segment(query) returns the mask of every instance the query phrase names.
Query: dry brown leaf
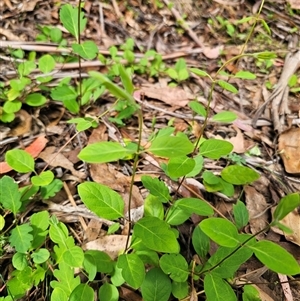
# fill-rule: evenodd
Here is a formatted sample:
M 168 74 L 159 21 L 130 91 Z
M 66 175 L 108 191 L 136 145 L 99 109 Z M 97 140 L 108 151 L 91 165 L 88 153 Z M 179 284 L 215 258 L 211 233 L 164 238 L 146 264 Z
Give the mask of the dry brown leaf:
M 300 128 L 295 128 L 286 131 L 282 133 L 279 137 L 279 141 L 278 148 L 280 152 L 281 157 L 283 161 L 286 172 L 293 174 L 299 174 L 300 172 Z
M 100 221 L 96 219 L 90 219 L 90 220 L 84 234 L 85 242 L 88 242 L 96 240 L 100 233 L 101 228 L 103 223 Z
M 124 251 L 126 246 L 127 236 L 125 235 L 109 235 L 102 237 L 95 240 L 87 243 L 82 246 L 84 250 L 97 250 L 105 252 L 113 259 L 116 259 L 120 253 L 120 252 Z M 130 245 L 130 241 L 129 239 L 129 243 Z
M 51 166 L 56 167 L 62 167 L 71 171 L 72 174 L 80 179 L 82 179 L 86 178 L 86 174 L 83 172 L 78 171 L 74 169 L 72 162 L 67 159 L 62 153 L 56 153 L 56 147 L 52 146 L 51 146 L 45 149 L 41 154 L 40 152 L 39 158 L 43 159 L 45 162 Z
M 240 129 L 234 126 L 233 126 L 237 133 L 237 135 L 236 136 L 229 139 L 229 143 L 230 141 L 233 146 L 234 146 L 233 151 L 234 152 L 240 154 L 241 154 L 245 153 L 246 149 L 245 147 L 244 138 L 243 134 Z
M 143 85 L 140 91 L 141 92 L 145 94 L 145 96 L 151 98 L 159 100 L 163 102 L 172 106 L 176 106 L 185 107 L 188 103 L 190 100 L 194 98 L 193 95 L 187 92 L 183 89 L 179 87 L 158 87 L 154 85 Z
M 290 5 L 292 9 L 300 9 L 300 1 L 298 0 L 287 0 L 287 1 Z
M 120 295 L 120 297 L 125 300 L 128 301 L 143 301 L 143 300 L 136 292 L 131 289 L 127 288 L 123 286 L 121 286 L 118 288 Z
M 206 57 L 210 59 L 214 59 L 218 58 L 221 52 L 224 48 L 224 46 L 222 45 L 220 45 L 213 48 L 209 47 L 204 47 L 203 49 L 203 53 Z
M 20 110 L 16 115 L 15 119 L 18 123 L 17 126 L 10 131 L 7 136 L 21 136 L 27 133 L 30 133 L 31 129 L 32 120 L 32 116 L 29 114 L 24 110 Z

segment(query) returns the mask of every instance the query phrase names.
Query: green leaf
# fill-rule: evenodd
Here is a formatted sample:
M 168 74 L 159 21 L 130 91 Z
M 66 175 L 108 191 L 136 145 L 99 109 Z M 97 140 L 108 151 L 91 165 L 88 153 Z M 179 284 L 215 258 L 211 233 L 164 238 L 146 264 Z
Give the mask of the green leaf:
M 210 77 L 208 73 L 205 71 L 195 68 L 190 68 L 189 70 L 195 74 L 199 76 L 206 77 Z
M 199 153 L 203 156 L 212 159 L 218 159 L 222 157 L 223 156 L 227 155 L 233 150 L 233 146 L 230 142 L 218 139 L 209 139 L 205 141 L 200 145 Z
M 27 255 L 23 253 L 17 252 L 13 255 L 12 259 L 12 263 L 14 268 L 20 271 L 25 269 L 28 266 Z
M 258 290 L 252 285 L 245 285 L 243 288 L 242 300 L 245 301 L 261 301 Z
M 153 216 L 163 220 L 164 216 L 164 210 L 162 202 L 159 197 L 149 194 L 146 198 L 144 202 L 144 216 Z
M 176 178 L 184 176 L 193 170 L 195 163 L 194 159 L 190 158 L 186 156 L 181 156 L 177 157 L 174 157 L 169 160 L 167 167 L 168 174 L 171 178 L 172 177 Z
M 66 263 L 72 267 L 82 267 L 84 259 L 84 254 L 82 248 L 78 247 L 79 246 L 74 246 L 66 251 L 63 255 L 63 259 Z
M 2 231 L 5 225 L 5 220 L 3 216 L 1 214 L 0 217 L 0 231 Z
M 218 80 L 217 83 L 220 87 L 230 92 L 235 94 L 239 92 L 238 91 L 232 84 L 230 84 L 227 82 L 223 80 Z
M 188 296 L 189 289 L 189 285 L 187 281 L 183 282 L 179 282 L 173 281 L 172 284 L 172 292 L 173 296 L 179 299 L 183 299 Z
M 32 245 L 32 249 L 35 249 L 41 246 L 45 241 L 48 232 L 47 230 L 49 226 L 49 215 L 48 211 L 41 211 L 30 216 L 30 223 L 32 227 L 32 232 L 33 238 Z
M 251 183 L 257 180 L 260 176 L 257 172 L 250 168 L 244 166 L 236 165 L 232 165 L 224 168 L 221 173 L 221 177 L 226 181 L 229 183 L 236 185 L 243 185 Z
M 13 113 L 17 112 L 21 109 L 22 105 L 22 102 L 17 100 L 13 100 L 15 101 L 6 101 L 3 106 L 3 110 L 7 113 Z
M 50 38 L 52 42 L 56 43 L 60 43 L 62 39 L 62 31 L 58 28 L 52 28 L 50 32 Z
M 195 165 L 192 171 L 185 176 L 188 178 L 192 178 L 199 174 L 201 171 L 203 167 L 204 160 L 202 156 L 200 155 L 198 155 L 194 157 L 193 158 L 195 162 Z
M 31 181 L 33 185 L 38 186 L 46 186 L 50 184 L 53 180 L 54 179 L 54 175 L 52 171 L 48 170 L 49 171 L 43 171 L 40 175 L 31 177 Z
M 72 292 L 69 298 L 69 301 L 94 301 L 94 290 L 87 284 L 79 284 Z
M 51 222 L 49 233 L 50 238 L 53 242 L 59 244 L 57 245 L 61 245 L 65 246 L 66 245 L 66 241 L 68 237 L 68 230 L 66 226 L 66 225 L 61 222 L 55 223 Z
M 236 247 L 239 242 L 237 229 L 233 223 L 225 219 L 221 218 L 216 218 L 212 217 L 204 220 L 200 223 L 200 227 L 203 232 L 214 241 L 221 246 L 230 247 Z
M 68 297 L 64 290 L 62 288 L 58 287 L 57 287 L 52 291 L 51 296 L 51 301 L 68 301 Z
M 262 24 L 264 28 L 268 35 L 272 35 L 270 34 L 272 33 L 270 28 L 265 20 L 261 19 L 258 20 L 262 23 Z
M 207 300 L 214 301 L 234 301 L 238 300 L 233 290 L 229 284 L 224 280 L 220 277 L 217 276 L 212 273 L 213 274 L 209 274 L 205 275 L 204 280 L 204 288 L 207 299 Z
M 80 44 L 74 43 L 72 44 L 72 48 L 75 53 L 80 55 L 81 57 L 85 59 L 90 60 L 94 59 L 97 55 L 99 51 L 99 50 L 96 44 L 92 41 L 85 41 Z
M 42 94 L 38 93 L 32 93 L 28 95 L 27 96 L 25 99 L 25 103 L 29 105 L 30 106 L 41 106 L 45 104 L 47 100 Z
M 119 293 L 117 287 L 109 283 L 105 283 L 100 287 L 98 297 L 99 297 L 99 301 L 118 301 L 119 299 Z
M 9 239 L 9 241 L 12 247 L 15 247 L 16 251 L 22 253 L 26 253 L 30 247 L 33 236 L 29 233 L 32 231 L 32 227 L 28 224 L 21 224 L 23 225 L 18 225 L 14 228 L 12 230 Z
M 239 200 L 238 200 L 236 204 L 233 205 L 233 210 L 234 218 L 236 225 L 237 228 L 240 229 L 247 225 L 249 221 L 249 213 L 244 203 Z
M 39 59 L 38 64 L 39 68 L 42 73 L 48 73 L 52 71 L 55 67 L 55 61 L 53 57 L 51 55 L 47 54 L 45 55 L 44 55 Z
M 212 120 L 215 121 L 226 123 L 230 123 L 237 119 L 237 115 L 235 113 L 228 111 L 224 111 L 219 113 L 218 113 L 212 117 Z
M 72 86 L 62 85 L 63 86 L 59 86 L 53 89 L 51 89 L 51 98 L 54 100 L 65 102 L 63 101 L 76 101 L 77 96 L 78 96 L 76 91 Z
M 145 217 L 141 219 L 135 224 L 134 228 L 134 232 L 136 236 L 140 238 L 145 245 L 150 249 L 158 252 L 173 253 L 179 253 L 179 245 L 175 235 L 167 223 L 155 217 L 150 217 Z
M 40 190 L 41 196 L 41 198 L 45 200 L 56 195 L 56 193 L 60 191 L 63 186 L 63 182 L 62 181 L 58 179 L 54 179 L 50 184 L 46 186 L 42 186 Z
M 14 182 L 12 178 L 7 176 L 3 176 L 0 180 L 0 203 L 5 208 L 3 209 L 9 210 L 15 215 L 16 215 L 21 207 L 22 204 L 20 200 L 21 199 L 21 195 L 18 189 L 18 184 Z
M 253 246 L 248 246 L 253 250 L 256 257 L 267 267 L 277 273 L 289 275 L 294 275 L 300 273 L 300 267 L 298 263 L 293 256 L 284 249 L 278 245 L 270 241 L 262 240 L 258 242 Z
M 251 80 L 256 78 L 256 75 L 251 72 L 247 71 L 239 71 L 233 76 L 236 78 L 247 79 Z
M 166 217 L 165 216 L 165 221 L 170 225 L 180 225 L 184 223 L 190 216 L 191 214 L 182 209 L 177 206 L 172 206 L 168 211 Z
M 48 250 L 44 248 L 42 248 L 32 253 L 31 256 L 33 260 L 34 263 L 39 264 L 46 262 L 50 256 L 50 254 Z
M 186 136 L 175 137 L 173 136 L 167 137 L 163 136 L 165 137 L 156 137 L 153 141 L 149 149 L 147 150 L 149 151 L 155 155 L 168 158 L 172 158 L 174 157 L 187 155 L 193 151 L 194 147 L 193 145 Z
M 192 243 L 194 248 L 196 252 L 202 259 L 206 257 L 208 253 L 210 245 L 210 240 L 208 236 L 202 231 L 199 225 L 195 227 L 195 228 L 192 235 Z
M 34 160 L 30 154 L 23 150 L 13 149 L 14 150 L 10 150 L 5 153 L 5 160 L 8 164 L 11 167 L 18 172 L 23 173 L 31 172 L 34 171 Z
M 91 256 L 96 264 L 97 273 L 98 272 L 103 273 L 110 273 L 113 271 L 114 265 L 113 267 L 113 262 L 109 255 L 106 253 L 102 251 L 94 250 L 89 250 L 85 252 L 85 255 L 87 255 Z
M 66 4 L 64 5 L 63 5 L 60 11 L 60 19 L 63 24 L 64 27 L 78 40 L 80 34 L 84 29 L 86 25 L 88 19 L 84 18 L 84 14 L 81 10 L 80 15 L 78 19 L 78 10 L 77 6 L 76 8 L 72 7 L 70 4 Z M 78 22 L 80 22 L 80 29 L 78 33 L 78 31 L 79 25 L 78 27 Z
M 164 273 L 166 274 L 170 274 L 170 278 L 175 281 L 179 282 L 183 282 L 187 280 L 189 275 L 188 264 L 184 257 L 180 254 L 164 254 L 160 259 L 160 266 Z
M 273 217 L 274 221 L 278 221 L 283 219 L 285 216 L 291 212 L 300 205 L 300 194 L 298 193 L 292 193 L 294 194 L 290 194 L 282 198 L 276 208 L 273 214 Z
M 77 123 L 76 128 L 79 131 L 83 131 L 88 129 L 92 127 L 95 128 L 99 125 L 98 124 L 97 121 L 92 118 L 88 117 L 84 118 L 74 118 L 67 121 L 67 123 Z
M 123 254 L 118 257 L 117 267 L 122 268 L 122 275 L 125 280 L 129 285 L 135 289 L 139 288 L 144 280 L 145 274 L 145 269 L 143 261 L 135 254 Z
M 141 290 L 143 299 L 145 301 L 168 301 L 171 294 L 172 288 L 171 282 L 168 276 L 163 273 L 159 268 L 154 268 L 147 272 L 147 273 L 144 281 L 141 286 Z
M 265 51 L 267 52 L 262 52 L 254 54 L 254 56 L 258 59 L 263 60 L 267 60 L 276 59 L 277 57 L 276 53 L 275 52 L 271 52 Z
M 171 197 L 168 189 L 164 182 L 159 180 L 158 178 L 153 178 L 149 176 L 142 176 L 141 179 L 144 187 L 149 190 L 151 194 L 158 197 L 161 202 L 166 203 L 171 199 Z
M 94 258 L 90 254 L 86 254 L 85 252 L 84 257 L 83 266 L 84 270 L 88 275 L 88 279 L 89 281 L 93 281 L 95 279 L 97 272 L 96 262 Z
M 126 71 L 123 65 L 121 64 L 119 64 L 118 69 L 119 67 L 119 72 L 122 83 L 125 89 L 130 95 L 133 94 L 134 90 L 134 86 L 132 82 L 132 80 Z
M 103 163 L 116 161 L 134 153 L 134 151 L 129 149 L 125 148 L 118 143 L 117 142 L 103 141 L 105 142 L 100 142 L 91 144 L 82 149 L 78 156 L 78 158 L 89 163 Z
M 194 213 L 198 215 L 205 216 L 209 216 L 214 214 L 214 212 L 213 210 L 206 202 L 196 198 L 184 198 L 180 199 L 175 202 L 175 206 L 177 206 L 183 210 L 190 214 Z
M 78 192 L 83 202 L 87 207 L 90 210 L 100 217 L 111 220 L 113 220 L 124 216 L 124 202 L 120 195 L 108 187 L 94 182 L 86 182 L 78 185 Z

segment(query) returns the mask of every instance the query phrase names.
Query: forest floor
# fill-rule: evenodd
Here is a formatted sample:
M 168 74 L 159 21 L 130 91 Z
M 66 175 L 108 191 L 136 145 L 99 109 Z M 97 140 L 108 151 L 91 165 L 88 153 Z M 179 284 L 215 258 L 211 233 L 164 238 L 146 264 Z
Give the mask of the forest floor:
M 236 192 L 232 198 L 219 193 L 208 193 L 201 183 L 201 177 L 196 177 L 184 184 L 212 203 L 224 216 L 229 216 L 238 197 L 245 203 L 250 214 L 250 222 L 244 230 L 248 233 L 257 233 L 270 223 L 273 208 L 284 195 L 300 191 L 300 130 L 300 68 L 299 36 L 300 16 L 295 1 L 265 1 L 260 16 L 270 28 L 270 34 L 263 23 L 258 22 L 249 41 L 245 42 L 253 21 L 238 22 L 244 18 L 254 16 L 260 7 L 260 1 L 188 0 L 176 0 L 171 8 L 167 0 L 159 1 L 152 0 L 100 1 L 86 0 L 83 5 L 88 27 L 81 36 L 82 40 L 92 40 L 97 44 L 103 57 L 110 58 L 109 47 L 116 46 L 122 59 L 132 40 L 134 47 L 132 52 L 137 60 L 148 50 L 153 49 L 161 55 L 165 70 L 174 68 L 176 62 L 183 58 L 187 66 L 204 70 L 213 78 L 221 65 L 228 61 L 224 69 L 229 74 L 235 74 L 239 71 L 249 71 L 257 76 L 253 80 L 233 78 L 229 82 L 239 90 L 234 94 L 217 86 L 212 95 L 212 101 L 208 104 L 211 82 L 207 77 L 194 76 L 181 80 L 166 71 L 150 74 L 137 71 L 133 78 L 134 84 L 143 96 L 141 100 L 143 115 L 143 139 L 147 140 L 154 131 L 172 125 L 179 132 L 190 131 L 192 137 L 197 138 L 201 134 L 204 117 L 198 116 L 194 118 L 188 105 L 189 101 L 196 99 L 205 106 L 210 104 L 210 115 L 227 110 L 236 113 L 238 119 L 229 124 L 209 122 L 204 131 L 204 137 L 223 139 L 233 143 L 235 156 L 225 160 L 205 161 L 205 168 L 217 174 L 231 161 L 240 160 L 260 173 L 260 179 Z M 76 128 L 67 122 L 73 115 L 58 102 L 50 101 L 41 107 L 24 105 L 12 123 L 0 123 L 0 162 L 4 160 L 5 154 L 9 149 L 29 147 L 39 137 L 43 137 L 36 154 L 36 168 L 41 171 L 47 164 L 64 183 L 63 189 L 45 202 L 37 201 L 29 206 L 22 215 L 23 221 L 39 210 L 45 209 L 54 214 L 71 229 L 77 243 L 92 248 L 93 244 L 100 243 L 107 252 L 116 252 L 110 242 L 98 242 L 99 233 L 106 232 L 107 227 L 94 219 L 80 203 L 76 188 L 78 184 L 87 180 L 105 184 L 127 198 L 132 162 L 84 165 L 76 156 L 82 148 L 93 141 L 123 139 L 135 140 L 138 136 L 137 119 L 135 115 L 120 122 L 117 111 L 111 109 L 97 129 L 87 131 L 71 141 Z M 2 0 L 0 5 L 0 81 L 4 86 L 16 76 L 16 68 L 9 51 L 21 48 L 27 56 L 29 52 L 35 52 L 37 58 L 46 53 L 56 55 L 54 42 L 36 40 L 45 27 L 59 28 L 70 45 L 72 38 L 59 22 L 59 8 L 65 2 L 76 6 L 78 1 Z M 239 273 L 257 285 L 258 289 L 265 294 L 265 300 L 300 300 L 300 283 L 264 269 L 254 257 L 239 269 Z M 260 235 L 283 246 L 300 262 L 300 211 L 296 210 L 283 221 L 294 230 L 294 236 L 284 236 L 279 230 L 273 229 Z M 162 176 L 161 169 L 144 157 L 139 163 L 133 198 L 135 208 L 142 207 L 146 192 L 140 185 L 140 177 L 146 174 L 163 178 L 170 188 L 176 190 L 177 184 Z M 61 78 L 70 77 L 76 82 L 90 70 L 106 73 L 107 67 L 97 63 L 96 59 L 82 63 L 81 69 L 69 62 L 60 65 L 49 88 L 56 86 Z M 113 100 L 108 94 L 103 94 L 96 102 L 86 107 L 81 113 L 86 116 L 99 116 L 112 106 Z M 236 61 L 229 61 L 232 57 L 245 53 L 253 54 L 260 52 L 274 52 L 278 57 L 258 62 L 251 56 L 245 56 Z M 3 168 L 0 172 L 0 177 L 7 173 L 22 185 L 28 184 L 29 177 Z M 1 273 L 3 281 L 8 276 L 11 254 L 4 252 L 1 261 Z M 183 227 L 181 231 L 189 246 L 188 230 Z M 191 192 L 184 188 L 180 193 L 186 197 L 191 196 Z M 186 225 L 200 222 L 196 217 Z M 0 279 L 0 287 L 6 284 Z M 284 57 L 291 57 L 293 61 L 289 61 Z M 294 73 L 293 82 L 289 81 Z

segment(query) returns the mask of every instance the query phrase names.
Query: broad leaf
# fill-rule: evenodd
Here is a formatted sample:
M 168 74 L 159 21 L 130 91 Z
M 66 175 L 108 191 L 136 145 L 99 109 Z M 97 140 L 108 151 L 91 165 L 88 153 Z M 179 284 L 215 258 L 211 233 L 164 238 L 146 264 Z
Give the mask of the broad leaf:
M 256 75 L 255 74 L 248 71 L 238 71 L 234 76 L 234 77 L 243 79 L 247 79 L 252 80 L 256 78 Z
M 162 272 L 159 268 L 154 268 L 147 272 L 147 273 L 144 281 L 141 286 L 141 290 L 142 296 L 144 301 L 168 301 L 171 294 L 172 289 L 171 282 L 168 276 Z
M 209 206 L 206 202 L 196 198 L 184 198 L 180 199 L 175 202 L 175 206 L 177 206 L 188 213 L 192 214 L 193 213 L 203 216 L 208 216 L 213 215 L 214 212 L 211 206 Z
M 21 199 L 21 195 L 18 189 L 18 185 L 11 177 L 5 176 L 0 179 L 0 203 L 6 210 L 10 210 L 14 215 L 16 215 L 21 207 L 22 204 L 20 200 Z
M 134 232 L 136 236 L 140 238 L 145 245 L 150 249 L 158 252 L 173 253 L 179 253 L 179 245 L 175 235 L 167 223 L 155 217 L 150 217 L 145 217 L 141 219 L 135 224 L 134 228 Z
M 9 243 L 10 241 L 11 246 L 15 247 L 16 251 L 22 253 L 26 253 L 29 249 L 30 248 L 33 237 L 30 233 L 32 231 L 32 227 L 28 224 L 23 224 L 19 226 L 18 225 L 14 228 L 12 229 L 11 234 L 9 238 Z
M 40 71 L 43 73 L 48 73 L 52 71 L 55 67 L 55 61 L 53 57 L 51 55 L 47 54 L 45 55 L 44 55 L 40 58 L 38 63 Z
M 103 163 L 116 161 L 122 159 L 127 156 L 133 154 L 134 154 L 135 151 L 126 148 L 116 142 L 104 141 L 106 142 L 101 142 L 90 144 L 83 149 L 81 151 L 78 156 L 78 158 L 86 162 L 91 163 Z
M 194 248 L 196 252 L 200 257 L 201 258 L 205 258 L 209 250 L 210 244 L 210 240 L 208 236 L 202 231 L 199 225 L 195 227 L 195 228 L 192 235 L 192 243 Z
M 214 241 L 221 246 L 230 247 L 236 247 L 239 242 L 238 237 L 238 233 L 237 229 L 233 223 L 225 219 L 221 218 L 216 218 L 212 217 L 204 220 L 200 223 L 200 227 L 202 231 Z
M 41 173 L 41 174 L 37 176 L 33 176 L 31 179 L 32 184 L 36 186 L 46 186 L 50 184 L 53 180 L 54 179 L 54 175 L 52 171 L 48 170 Z
M 258 242 L 253 246 L 248 246 L 253 249 L 254 253 L 259 260 L 267 267 L 277 273 L 289 275 L 294 275 L 300 273 L 300 266 L 293 256 L 284 249 L 278 245 L 270 241 L 263 240 Z
M 227 155 L 233 150 L 233 146 L 230 142 L 218 139 L 208 139 L 201 144 L 199 150 L 200 155 L 212 159 L 218 159 L 222 157 L 223 156 Z
M 94 301 L 94 290 L 87 284 L 79 284 L 72 292 L 69 298 L 69 301 Z
M 144 186 L 146 188 L 150 191 L 151 194 L 158 197 L 160 201 L 165 203 L 169 201 L 171 199 L 169 191 L 167 187 L 164 182 L 159 180 L 160 179 L 149 177 L 151 176 L 142 176 L 142 178 L 141 179 Z
M 186 175 L 192 171 L 195 165 L 195 160 L 186 156 L 179 156 L 177 157 L 171 158 L 168 163 L 167 168 L 168 175 L 173 178 L 176 178 L 181 177 Z
M 99 51 L 99 50 L 96 44 L 92 41 L 85 41 L 80 44 L 74 43 L 72 44 L 72 48 L 74 52 L 78 54 L 83 58 L 89 60 L 90 60 L 94 59 L 97 55 Z
M 5 159 L 9 166 L 11 167 L 18 172 L 23 173 L 31 172 L 34 171 L 34 160 L 32 156 L 30 154 L 23 150 L 14 149 L 6 152 L 5 157 Z
M 282 198 L 276 208 L 273 214 L 273 219 L 276 221 L 282 220 L 285 216 L 291 212 L 300 205 L 300 197 L 299 193 L 292 193 L 294 194 L 290 194 Z
M 99 301 L 108 301 L 106 300 L 113 301 L 118 301 L 119 299 L 119 293 L 117 287 L 109 283 L 105 283 L 100 287 L 98 297 L 99 295 Z
M 100 217 L 112 220 L 123 217 L 124 213 L 124 202 L 120 195 L 108 187 L 107 186 L 92 182 L 86 182 L 78 185 L 78 192 L 83 202 L 87 207 L 90 210 Z
M 221 175 L 222 178 L 229 183 L 236 185 L 243 185 L 248 184 L 253 182 L 259 178 L 259 174 L 257 172 L 252 169 L 248 167 L 237 165 L 232 165 L 226 167 L 222 170 Z
M 39 93 L 30 93 L 32 94 L 28 94 L 25 99 L 25 103 L 29 105 L 30 106 L 41 106 L 45 104 L 47 100 L 46 97 Z
M 82 267 L 84 259 L 84 254 L 82 248 L 78 247 L 79 246 L 75 246 L 73 247 L 68 249 L 63 255 L 63 259 L 66 263 L 72 267 Z
M 239 91 L 231 84 L 223 80 L 218 80 L 217 83 L 220 87 L 226 90 L 235 94 Z
M 87 255 L 91 256 L 96 264 L 96 266 L 97 272 L 104 273 L 111 273 L 113 270 L 113 262 L 109 255 L 106 253 L 102 251 L 94 250 L 89 250 L 85 252 L 85 255 Z
M 233 210 L 234 218 L 236 225 L 237 228 L 240 229 L 248 224 L 249 220 L 249 213 L 247 209 L 245 204 L 239 200 L 238 200 L 236 204 L 233 205 Z
M 235 113 L 228 111 L 224 111 L 219 113 L 218 113 L 212 117 L 212 120 L 215 121 L 226 123 L 230 123 L 237 119 L 237 115 Z

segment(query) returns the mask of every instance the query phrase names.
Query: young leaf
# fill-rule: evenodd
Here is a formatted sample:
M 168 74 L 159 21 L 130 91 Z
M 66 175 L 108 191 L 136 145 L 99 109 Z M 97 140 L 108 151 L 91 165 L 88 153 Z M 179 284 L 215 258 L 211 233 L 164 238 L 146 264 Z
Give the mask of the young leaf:
M 155 217 L 150 217 L 145 217 L 141 219 L 135 224 L 134 228 L 134 232 L 136 236 L 140 238 L 145 245 L 150 249 L 158 252 L 173 253 L 179 253 L 179 246 L 178 242 L 174 233 L 166 222 L 159 219 Z
M 31 255 L 32 258 L 34 263 L 39 264 L 41 264 L 47 261 L 50 256 L 50 252 L 46 249 L 45 248 L 41 248 L 36 251 L 34 251 Z
M 79 284 L 72 292 L 69 298 L 69 301 L 94 301 L 94 290 L 87 284 Z
M 220 87 L 226 90 L 235 94 L 239 92 L 238 91 L 232 84 L 230 84 L 227 82 L 223 80 L 218 80 L 217 82 Z
M 141 179 L 144 187 L 149 190 L 151 194 L 158 197 L 160 201 L 165 203 L 169 201 L 171 199 L 169 191 L 165 183 L 156 178 L 153 178 L 149 176 L 142 176 Z
M 104 163 L 109 162 L 116 161 L 134 153 L 134 151 L 129 149 L 125 148 L 118 143 L 117 142 L 103 141 L 105 142 L 100 142 L 87 145 L 84 149 L 82 149 L 78 155 L 78 158 L 89 163 Z
M 5 176 L 0 179 L 0 204 L 2 205 L 4 209 L 9 210 L 15 215 L 16 215 L 21 207 L 22 204 L 20 200 L 21 199 L 21 195 L 18 189 L 18 185 L 11 177 Z
M 201 171 L 203 167 L 204 160 L 202 156 L 200 155 L 198 155 L 193 158 L 195 162 L 195 166 L 194 166 L 193 170 L 186 175 L 187 178 L 192 178 L 199 174 Z
M 99 301 L 108 301 L 106 300 L 113 301 L 118 301 L 119 299 L 119 293 L 117 287 L 109 283 L 104 283 L 100 288 L 98 293 Z
M 277 273 L 288 275 L 294 275 L 300 273 L 300 266 L 293 256 L 280 246 L 270 241 L 261 240 L 254 245 L 249 247 L 253 250 L 256 257 L 267 267 Z
M 234 76 L 234 77 L 243 79 L 247 79 L 251 80 L 256 78 L 256 75 L 248 71 L 238 71 Z
M 45 240 L 48 233 L 47 229 L 49 226 L 49 215 L 48 211 L 41 211 L 37 213 L 32 214 L 30 218 L 30 223 L 33 229 L 31 235 L 32 233 L 33 238 L 31 247 L 33 248 L 31 249 L 35 249 L 41 246 Z
M 108 187 L 94 182 L 86 182 L 78 185 L 78 192 L 83 202 L 87 207 L 90 210 L 100 217 L 112 220 L 123 217 L 124 213 L 124 202 L 120 195 Z
M 212 117 L 212 120 L 215 121 L 226 123 L 230 123 L 237 119 L 237 115 L 235 113 L 228 111 L 224 111 L 219 113 L 218 113 Z
M 199 225 L 195 227 L 195 228 L 192 235 L 192 243 L 194 248 L 196 252 L 202 259 L 206 257 L 208 253 L 210 245 L 210 240 L 208 236 L 202 231 Z
M 41 196 L 41 198 L 45 200 L 56 195 L 56 193 L 60 191 L 63 186 L 63 185 L 62 181 L 58 179 L 54 179 L 50 184 L 46 186 L 42 186 L 40 190 Z
M 205 71 L 195 68 L 190 68 L 189 70 L 195 74 L 199 76 L 208 77 L 210 77 L 208 73 Z
M 80 15 L 78 19 L 78 10 L 77 6 L 76 8 L 72 7 L 70 4 L 66 4 L 64 5 L 63 5 L 60 11 L 60 19 L 63 24 L 64 27 L 78 40 L 80 34 L 84 29 L 86 25 L 88 19 L 84 18 L 84 13 L 80 10 Z M 78 22 L 80 22 L 80 30 L 78 33 Z
M 30 95 L 29 93 L 25 99 L 25 103 L 29 105 L 30 106 L 41 106 L 45 104 L 47 100 L 42 94 L 38 93 L 31 93 Z
M 45 55 L 44 55 L 40 58 L 38 63 L 40 71 L 43 73 L 48 73 L 52 71 L 55 67 L 55 61 L 53 57 L 51 55 L 47 54 Z
M 190 158 L 186 156 L 178 156 L 180 157 L 175 157 L 170 159 L 167 166 L 167 171 L 169 176 L 173 178 L 176 178 L 181 177 L 186 175 L 194 169 L 195 163 L 194 159 Z
M 51 301 L 68 301 L 68 297 L 64 290 L 62 288 L 58 287 L 57 287 L 52 291 L 51 296 Z
M 212 217 L 204 220 L 200 223 L 200 227 L 203 232 L 214 241 L 221 246 L 230 247 L 236 247 L 239 242 L 237 229 L 233 223 L 225 219 L 221 218 L 216 218 Z
M 81 248 L 77 246 L 73 246 L 73 247 L 68 249 L 63 255 L 63 259 L 66 263 L 72 267 L 82 267 L 84 259 L 84 254 L 82 248 Z
M 244 185 L 253 182 L 259 178 L 259 174 L 255 171 L 252 169 L 248 167 L 237 165 L 232 165 L 224 168 L 221 173 L 221 177 L 226 181 L 229 183 L 236 185 Z
M 153 141 L 149 149 L 147 150 L 149 151 L 155 155 L 163 157 L 169 158 L 186 155 L 192 152 L 194 148 L 193 144 L 189 141 L 189 139 L 185 136 L 177 137 L 171 136 L 169 137 L 156 137 Z
M 118 69 L 119 67 L 119 72 L 122 83 L 126 91 L 131 95 L 133 94 L 134 90 L 134 86 L 132 82 L 132 80 L 126 71 L 123 65 L 121 64 L 119 64 Z
M 16 171 L 21 173 L 25 173 L 34 171 L 34 160 L 30 154 L 23 150 L 14 149 L 6 152 L 5 156 L 5 160 L 8 164 L 10 166 Z
M 207 300 L 222 301 L 234 301 L 238 300 L 233 290 L 229 284 L 223 279 L 222 278 L 211 273 L 204 276 L 204 288 L 207 299 Z
M 25 269 L 28 265 L 27 255 L 23 253 L 17 252 L 13 255 L 12 259 L 12 263 L 14 268 L 20 271 Z
M 175 281 L 182 282 L 186 281 L 188 279 L 189 273 L 188 268 L 188 264 L 184 257 L 180 254 L 164 254 L 160 259 L 160 266 L 164 273 L 166 274 L 170 274 L 170 278 Z
M 171 282 L 168 276 L 162 272 L 159 268 L 154 268 L 147 272 L 147 273 L 144 281 L 141 286 L 141 290 L 143 299 L 145 301 L 168 301 L 171 294 L 172 287 Z
M 255 285 L 251 284 L 253 285 L 245 285 L 243 288 L 242 300 L 245 301 L 261 301 L 261 299 L 258 291 L 255 287 Z
M 38 186 L 46 186 L 50 184 L 53 180 L 54 179 L 54 175 L 52 171 L 48 170 L 41 173 L 40 175 L 31 177 L 31 181 L 33 185 Z
M 282 198 L 276 208 L 273 214 L 273 217 L 274 221 L 278 221 L 283 219 L 285 216 L 291 212 L 300 205 L 300 194 L 298 193 L 292 193 L 294 194 L 290 194 Z
M 99 50 L 96 44 L 92 41 L 85 41 L 80 44 L 74 43 L 72 44 L 72 48 L 75 53 L 80 55 L 81 57 L 85 59 L 90 60 L 94 59 L 97 55 L 99 51 Z
M 145 269 L 143 261 L 135 254 L 123 254 L 118 257 L 118 261 L 117 266 L 122 269 L 122 275 L 126 282 L 135 289 L 139 288 L 144 280 L 145 274 Z
M 205 141 L 200 145 L 199 153 L 203 156 L 212 159 L 218 159 L 222 157 L 223 156 L 227 155 L 233 150 L 233 146 L 230 142 L 218 139 L 209 139 Z
M 9 243 L 10 241 L 11 246 L 15 247 L 16 251 L 22 253 L 26 253 L 30 247 L 33 236 L 29 233 L 32 231 L 32 227 L 28 224 L 23 224 L 19 226 L 18 225 L 14 228 L 12 229 L 11 234 L 9 238 Z
M 249 213 L 244 203 L 239 200 L 238 200 L 236 204 L 233 205 L 233 212 L 236 225 L 237 228 L 240 229 L 247 225 L 249 221 Z

